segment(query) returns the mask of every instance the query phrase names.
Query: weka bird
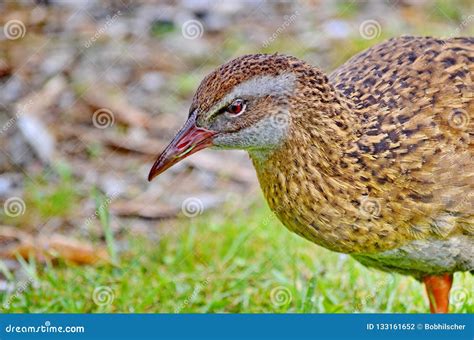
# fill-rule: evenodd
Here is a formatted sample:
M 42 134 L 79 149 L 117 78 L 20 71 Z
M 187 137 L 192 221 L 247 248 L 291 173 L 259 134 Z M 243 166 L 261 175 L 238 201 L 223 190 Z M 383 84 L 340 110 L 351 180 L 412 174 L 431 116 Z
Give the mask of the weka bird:
M 425 37 L 400 37 L 377 45 L 355 56 L 329 75 L 303 61 L 291 56 L 258 54 L 242 56 L 219 67 L 202 81 L 194 97 L 187 122 L 153 166 L 149 175 L 150 180 L 180 160 L 206 147 L 247 150 L 254 164 L 262 190 L 270 207 L 288 229 L 317 244 L 334 251 L 350 254 L 364 265 L 411 275 L 425 283 L 432 312 L 447 312 L 453 272 L 474 270 L 474 38 L 456 38 L 443 40 Z

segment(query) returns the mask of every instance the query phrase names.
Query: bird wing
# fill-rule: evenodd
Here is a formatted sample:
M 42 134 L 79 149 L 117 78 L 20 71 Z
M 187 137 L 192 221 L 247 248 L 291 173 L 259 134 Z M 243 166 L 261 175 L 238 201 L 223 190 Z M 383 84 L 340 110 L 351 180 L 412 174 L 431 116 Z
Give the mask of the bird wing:
M 390 40 L 355 56 L 331 74 L 329 78 L 339 92 L 354 103 L 363 128 L 357 145 L 372 170 L 373 175 L 370 184 L 390 212 L 387 222 L 395 226 L 404 227 L 421 238 L 430 236 L 434 231 L 442 236 L 458 232 L 474 234 L 474 81 L 474 38 L 456 38 L 444 40 L 431 38 L 403 37 Z

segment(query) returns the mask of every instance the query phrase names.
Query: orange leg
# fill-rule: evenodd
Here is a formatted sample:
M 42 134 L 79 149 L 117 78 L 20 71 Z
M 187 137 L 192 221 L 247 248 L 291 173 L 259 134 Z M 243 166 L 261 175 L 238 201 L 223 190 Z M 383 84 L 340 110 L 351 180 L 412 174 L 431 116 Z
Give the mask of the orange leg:
M 427 276 L 423 278 L 429 300 L 431 313 L 448 313 L 449 305 L 449 297 L 451 286 L 452 286 L 453 276 L 452 274 L 444 274 L 442 275 L 433 275 Z

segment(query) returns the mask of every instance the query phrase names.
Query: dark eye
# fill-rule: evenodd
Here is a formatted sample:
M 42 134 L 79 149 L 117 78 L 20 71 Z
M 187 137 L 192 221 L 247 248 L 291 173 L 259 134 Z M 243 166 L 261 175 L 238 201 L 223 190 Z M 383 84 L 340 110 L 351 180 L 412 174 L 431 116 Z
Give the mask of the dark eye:
M 245 101 L 241 99 L 237 99 L 228 106 L 226 112 L 232 115 L 238 115 L 242 114 L 245 110 L 246 109 L 246 105 Z

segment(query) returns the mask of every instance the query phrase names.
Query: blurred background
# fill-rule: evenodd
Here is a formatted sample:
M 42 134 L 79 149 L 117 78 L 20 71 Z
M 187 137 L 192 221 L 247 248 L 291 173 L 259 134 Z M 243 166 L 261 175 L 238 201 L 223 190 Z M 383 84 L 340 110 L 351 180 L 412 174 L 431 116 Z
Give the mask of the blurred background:
M 192 95 L 202 78 L 220 64 L 246 53 L 285 53 L 304 59 L 329 73 L 354 54 L 388 38 L 401 35 L 468 36 L 474 33 L 474 2 L 468 1 L 395 0 L 391 1 L 214 1 L 194 0 L 172 1 L 48 1 L 7 1 L 0 1 L 0 301 L 1 312 L 92 312 L 342 312 L 425 311 L 426 303 L 415 280 L 367 270 L 346 256 L 330 253 L 290 234 L 272 215 L 264 202 L 247 155 L 243 152 L 206 150 L 186 159 L 149 184 L 146 179 L 150 166 L 186 118 Z M 472 279 L 459 273 L 456 311 L 472 311 Z

